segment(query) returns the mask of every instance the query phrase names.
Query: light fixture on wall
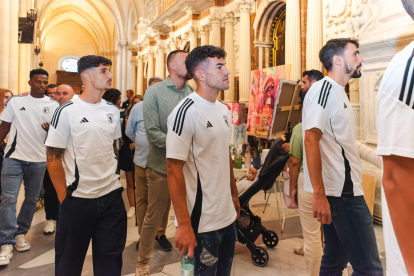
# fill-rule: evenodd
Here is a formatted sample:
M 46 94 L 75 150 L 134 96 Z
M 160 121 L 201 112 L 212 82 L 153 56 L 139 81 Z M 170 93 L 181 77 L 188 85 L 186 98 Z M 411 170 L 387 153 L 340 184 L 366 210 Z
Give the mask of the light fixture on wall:
M 36 46 L 34 49 L 35 54 L 38 55 L 39 54 L 41 49 L 40 48 L 39 46 Z
M 39 66 L 41 69 L 44 65 L 42 61 L 39 62 Z
M 37 10 L 33 9 L 30 9 L 27 13 L 27 19 L 32 23 L 36 22 L 37 20 Z

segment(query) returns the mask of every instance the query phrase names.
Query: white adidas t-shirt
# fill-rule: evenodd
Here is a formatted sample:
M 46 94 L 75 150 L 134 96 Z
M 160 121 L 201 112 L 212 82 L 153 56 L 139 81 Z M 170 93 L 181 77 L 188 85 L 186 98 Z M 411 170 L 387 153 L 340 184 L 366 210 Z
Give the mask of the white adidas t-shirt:
M 321 130 L 323 134 L 319 143 L 322 162 L 322 174 L 326 195 L 338 197 L 345 196 L 359 196 L 363 195 L 362 180 L 362 169 L 360 160 L 355 143 L 355 127 L 352 107 L 343 87 L 327 76 L 325 78 L 313 84 L 306 96 L 304 104 L 302 119 L 302 133 L 305 138 L 305 131 L 313 128 L 317 128 Z M 313 192 L 312 186 L 307 165 L 306 152 L 306 148 L 304 143 L 303 148 L 304 152 L 303 156 L 304 172 L 305 177 L 304 190 L 309 192 Z
M 5 151 L 4 158 L 12 158 L 29 162 L 46 162 L 46 148 L 44 144 L 47 133 L 41 126 L 43 123 L 51 121 L 55 109 L 59 106 L 58 102 L 47 96 L 40 98 L 35 98 L 30 95 L 24 97 L 19 95 L 11 98 L 6 105 L 4 112 L 1 115 L 0 120 L 12 123 L 10 131 L 9 138 Z
M 71 185 L 70 189 L 74 190 L 71 196 L 83 198 L 95 198 L 103 196 L 120 187 L 119 176 L 116 172 L 117 166 L 117 161 L 114 153 L 113 146 L 115 140 L 121 137 L 120 123 L 120 111 L 116 106 L 103 100 L 98 104 L 90 104 L 83 101 L 78 97 L 67 102 L 58 108 L 54 114 L 46 143 L 47 147 L 65 148 L 63 160 L 66 182 L 67 186 Z
M 183 168 L 186 185 L 186 194 L 188 210 L 191 216 L 192 227 L 200 233 L 215 231 L 226 227 L 235 221 L 237 215 L 232 199 L 230 184 L 229 146 L 228 139 L 230 131 L 230 113 L 226 105 L 218 101 L 212 103 L 204 99 L 196 93 L 192 93 L 181 101 L 168 117 L 168 128 L 166 146 L 166 154 L 168 158 L 186 161 Z
M 377 101 L 377 130 L 378 136 L 377 155 L 396 155 L 409 158 L 414 158 L 414 88 L 414 41 L 396 55 L 392 60 L 385 72 L 378 92 Z M 387 256 L 387 276 L 403 276 L 408 274 L 395 234 L 389 212 L 384 192 L 382 192 L 382 213 L 385 245 Z M 408 180 L 406 184 L 413 183 Z

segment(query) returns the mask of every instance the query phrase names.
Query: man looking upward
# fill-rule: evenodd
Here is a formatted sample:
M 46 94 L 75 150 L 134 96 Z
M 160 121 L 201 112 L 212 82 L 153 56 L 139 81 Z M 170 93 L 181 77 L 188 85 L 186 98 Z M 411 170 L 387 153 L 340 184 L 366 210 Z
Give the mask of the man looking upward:
M 184 256 L 188 250 L 188 256 L 195 259 L 194 275 L 218 275 L 229 276 L 233 259 L 237 234 L 235 222 L 240 214 L 240 207 L 237 188 L 233 173 L 232 159 L 229 152 L 228 139 L 230 131 L 230 113 L 226 105 L 216 99 L 220 90 L 227 90 L 229 86 L 229 71 L 225 66 L 225 51 L 215 46 L 208 45 L 194 48 L 187 58 L 186 65 L 189 73 L 197 83 L 197 90 L 181 101 L 168 118 L 167 153 L 168 185 L 178 223 L 175 239 L 176 246 Z M 209 262 L 205 259 L 216 260 Z
M 29 231 L 38 200 L 46 167 L 46 148 L 44 143 L 52 116 L 59 103 L 45 95 L 48 82 L 48 72 L 41 69 L 35 69 L 30 72 L 29 84 L 31 88 L 30 94 L 24 97 L 20 95 L 12 97 L 8 102 L 5 109 L 0 118 L 3 122 L 0 126 L 0 142 L 4 140 L 10 130 L 10 135 L 5 152 L 1 174 L 1 181 L 2 189 L 0 209 L 0 265 L 7 265 L 13 255 L 12 251 L 14 245 L 17 251 L 26 251 L 30 249 L 30 244 L 25 238 L 25 234 Z M 16 204 L 22 181 L 25 187 L 25 198 L 16 221 Z
M 116 172 L 117 168 L 116 147 L 115 140 L 121 138 L 120 119 L 120 113 L 117 107 L 101 98 L 102 92 L 111 88 L 112 82 L 112 75 L 110 71 L 111 61 L 103 57 L 90 55 L 82 57 L 78 62 L 78 72 L 82 80 L 84 88 L 82 95 L 71 100 L 59 107 L 54 114 L 46 143 L 47 149 L 47 167 L 59 199 L 62 205 L 56 232 L 55 245 L 55 272 L 56 276 L 67 275 L 81 275 L 84 260 L 91 240 L 92 240 L 92 255 L 95 275 L 121 275 L 122 263 L 122 255 L 126 240 L 127 220 L 125 207 L 122 197 L 123 189 L 119 181 L 119 176 Z
M 130 106 L 132 102 L 131 102 L 134 95 L 134 91 L 130 89 L 131 90 L 127 90 L 126 93 L 127 100 L 123 102 L 121 107 L 124 109 L 126 109 Z
M 351 78 L 361 78 L 362 59 L 358 49 L 359 45 L 357 41 L 343 38 L 329 40 L 319 53 L 320 60 L 328 72 L 328 76 L 313 84 L 307 94 L 304 102 L 302 130 L 304 142 L 304 190 L 313 194 L 313 216 L 323 223 L 325 246 L 320 269 L 320 276 L 341 275 L 349 260 L 355 273 L 362 275 L 383 275 L 383 269 L 379 256 L 375 234 L 373 227 L 373 219 L 363 196 L 361 163 L 355 143 L 355 127 L 352 107 L 345 92 L 344 88 Z

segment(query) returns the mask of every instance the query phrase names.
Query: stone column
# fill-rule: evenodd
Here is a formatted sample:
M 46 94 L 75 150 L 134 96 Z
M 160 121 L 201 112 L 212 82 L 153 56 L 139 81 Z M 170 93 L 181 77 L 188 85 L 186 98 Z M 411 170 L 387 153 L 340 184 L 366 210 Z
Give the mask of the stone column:
M 18 68 L 19 64 L 19 56 L 18 33 L 18 29 L 19 7 L 19 1 L 15 0 L 11 0 L 10 3 L 10 12 L 9 17 L 10 21 L 9 46 L 9 64 L 8 71 L 9 83 L 8 88 L 16 94 L 18 93 L 18 78 L 19 72 Z
M 10 21 L 9 17 L 10 11 L 10 2 L 15 0 L 2 0 L 0 3 L 0 32 L 1 36 L 0 43 L 0 63 L 3 69 L 0 75 L 0 88 L 8 88 L 9 84 L 8 72 L 9 70 L 9 46 L 10 48 L 9 42 L 10 26 L 9 28 Z M 15 93 L 17 91 L 12 91 Z
M 234 83 L 235 72 L 234 59 L 235 61 L 234 52 L 234 39 L 233 41 L 234 33 L 234 16 L 231 12 L 226 14 L 224 18 L 225 32 L 225 50 L 227 54 L 226 61 L 227 67 L 230 72 L 229 79 L 229 89 L 224 92 L 224 102 L 227 103 L 234 102 L 234 87 L 235 81 Z
M 137 70 L 137 66 L 136 68 L 137 62 L 135 56 L 132 56 L 130 60 L 131 66 L 131 72 L 130 85 L 130 89 L 132 89 L 135 93 L 136 91 L 136 84 Z
M 212 31 L 211 44 L 218 47 L 221 47 L 221 18 L 220 16 L 216 14 L 212 14 L 211 16 L 210 14 L 210 20 L 212 28 Z M 250 23 L 250 18 L 249 21 Z
M 156 54 L 157 52 L 156 59 L 155 76 L 163 79 L 165 78 L 164 73 L 165 69 L 164 54 L 164 48 L 162 45 L 158 45 L 156 49 Z
M 198 36 L 197 29 L 193 26 L 192 26 L 189 33 L 190 48 L 190 52 L 195 48 L 197 47 L 198 43 Z M 194 79 L 192 79 L 188 81 L 188 84 L 194 88 L 198 87 Z
M 250 86 L 251 68 L 251 47 L 250 24 L 250 14 L 252 7 L 253 2 L 249 0 L 240 0 L 238 4 L 240 11 L 240 21 L 239 40 L 240 38 L 239 47 L 240 51 L 239 62 L 239 103 L 248 103 L 249 101 Z
M 148 65 L 147 80 L 148 80 L 153 77 L 154 77 L 154 52 L 150 50 L 148 52 Z
M 27 46 L 29 44 L 19 44 L 19 65 L 18 71 L 19 69 L 18 80 L 18 92 L 19 94 L 23 92 L 25 92 L 26 84 L 25 86 L 26 78 L 25 76 L 27 71 L 27 76 L 29 73 L 29 68 L 26 67 L 26 59 L 27 55 L 26 51 L 29 50 Z M 28 14 L 25 13 L 27 12 L 26 1 L 20 1 L 20 10 L 19 17 L 24 17 Z M 35 36 L 33 40 L 36 40 Z
M 120 56 L 119 54 L 120 59 L 119 61 L 121 69 L 120 70 L 120 76 L 119 74 L 118 79 L 120 82 L 120 88 L 122 95 L 122 99 L 124 99 L 126 87 L 126 80 L 127 76 L 126 71 L 126 63 L 127 55 L 126 51 L 127 41 L 125 40 L 121 41 L 119 41 L 120 51 Z
M 118 49 L 114 51 L 114 56 L 116 56 L 116 88 L 121 91 L 122 89 L 122 77 L 121 73 L 122 63 L 122 52 L 120 44 Z
M 306 70 L 316 69 L 323 72 L 323 68 L 322 64 L 319 59 L 319 52 L 323 45 L 323 5 L 322 0 L 308 0 L 308 7 L 307 14 L 310 16 L 307 16 L 306 49 Z
M 210 31 L 208 27 L 207 26 L 203 26 L 200 28 L 201 44 L 200 46 L 208 45 L 209 43 L 209 33 Z
M 300 28 L 301 24 L 300 19 L 300 0 L 289 0 L 286 4 L 286 38 L 285 64 L 291 64 L 291 74 L 290 79 L 294 81 L 301 80 L 302 76 L 301 75 L 301 32 Z
M 144 77 L 143 58 L 142 56 L 138 56 L 136 57 L 137 63 L 137 85 L 136 90 L 137 95 L 144 95 L 143 85 Z
M 123 102 L 124 101 L 127 99 L 126 96 L 126 90 L 131 89 L 132 89 L 131 85 L 133 82 L 131 81 L 133 68 L 132 68 L 133 66 L 130 61 L 131 61 L 132 57 L 132 52 L 127 49 L 127 47 L 125 47 L 126 56 L 125 59 L 125 68 L 124 66 L 125 74 L 125 86 L 124 91 L 125 89 L 125 93 L 122 97 Z M 127 45 L 130 45 L 130 41 L 128 41 Z

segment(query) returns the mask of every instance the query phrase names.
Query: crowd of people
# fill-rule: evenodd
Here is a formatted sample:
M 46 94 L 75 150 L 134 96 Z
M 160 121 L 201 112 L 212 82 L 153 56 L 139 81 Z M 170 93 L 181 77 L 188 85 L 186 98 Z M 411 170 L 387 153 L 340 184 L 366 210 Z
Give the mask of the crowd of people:
M 42 186 L 44 190 L 46 221 L 44 234 L 55 234 L 55 275 L 81 275 L 86 254 L 91 240 L 94 275 L 121 275 L 122 259 L 127 233 L 127 219 L 136 216 L 140 239 L 137 245 L 138 253 L 136 276 L 148 276 L 154 240 L 166 251 L 173 249 L 165 234 L 171 202 L 175 210 L 177 225 L 175 246 L 195 262 L 195 275 L 230 275 L 237 235 L 235 223 L 240 215 L 239 192 L 244 188 L 238 184 L 255 179 L 258 167 L 251 167 L 248 177 L 235 183 L 232 158 L 229 152 L 230 112 L 226 105 L 217 100 L 219 91 L 228 89 L 230 72 L 226 67 L 226 54 L 222 48 L 208 45 L 194 48 L 189 54 L 182 50 L 172 51 L 167 58 L 168 75 L 165 80 L 156 77 L 150 79 L 144 97 L 128 89 L 126 101 L 122 103 L 120 91 L 112 88 L 111 60 L 100 56 L 84 56 L 78 62 L 78 72 L 83 83 L 82 94 L 76 95 L 68 84 L 54 85 L 48 82 L 49 73 L 39 68 L 30 72 L 30 92 L 17 95 L 6 89 L 0 89 L 0 142 L 1 187 L 0 218 L 0 265 L 9 265 L 14 251 L 28 251 L 31 243 L 24 237 L 30 228 Z M 378 251 L 372 217 L 363 196 L 361 162 L 355 144 L 355 128 L 352 107 L 344 89 L 351 78 L 360 78 L 363 59 L 360 55 L 358 41 L 346 38 L 329 40 L 318 55 L 328 75 L 316 70 L 304 71 L 300 96 L 303 109 L 302 122 L 294 128 L 289 144 L 290 158 L 288 163 L 292 198 L 299 210 L 305 246 L 295 248 L 295 252 L 305 256 L 307 275 L 341 275 L 350 262 L 354 275 L 385 275 Z M 411 213 L 413 186 L 404 184 L 413 177 L 414 165 L 413 121 L 414 47 L 413 41 L 394 58 L 386 71 L 378 93 L 378 154 L 383 156 L 383 216 L 388 275 L 414 275 L 412 222 L 405 217 Z M 125 171 L 129 209 L 125 208 L 119 176 L 120 170 Z M 16 217 L 16 204 L 22 182 L 25 186 L 23 205 Z M 402 0 L 407 12 L 414 18 L 414 0 Z M 186 84 L 191 77 L 197 83 L 197 90 Z

